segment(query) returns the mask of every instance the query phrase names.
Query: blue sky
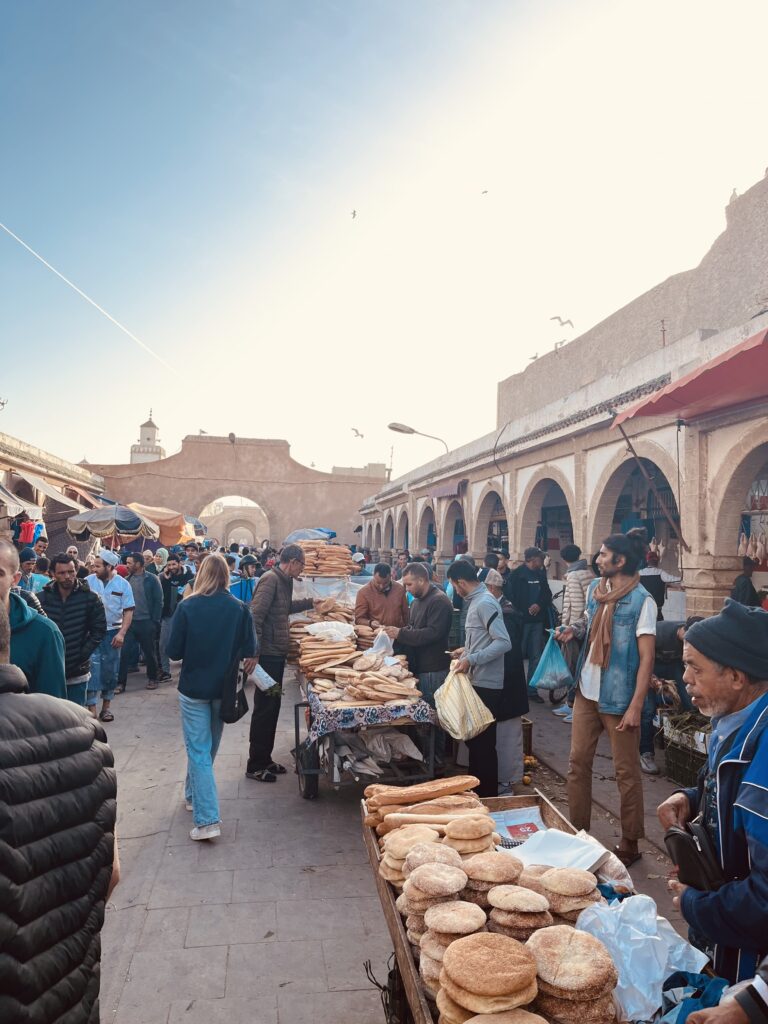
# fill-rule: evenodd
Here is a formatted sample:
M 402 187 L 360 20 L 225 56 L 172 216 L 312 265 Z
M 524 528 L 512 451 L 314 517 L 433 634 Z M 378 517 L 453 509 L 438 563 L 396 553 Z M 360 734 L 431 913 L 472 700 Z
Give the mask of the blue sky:
M 496 381 L 526 366 L 530 354 L 554 342 L 549 315 L 571 316 L 580 332 L 661 278 L 697 262 L 720 229 L 730 189 L 749 187 L 768 161 L 759 134 L 764 6 L 744 0 L 727 17 L 716 4 L 643 5 L 587 0 L 579 4 L 441 0 L 314 2 L 34 2 L 4 5 L 0 20 L 0 219 L 171 364 L 172 373 L 141 350 L 10 239 L 0 232 L 0 336 L 4 353 L 0 429 L 74 460 L 122 461 L 151 405 L 169 453 L 196 430 L 289 439 L 295 457 L 320 468 L 387 460 L 394 442 L 396 473 L 435 455 L 434 443 L 387 434 L 385 423 L 401 419 L 458 445 L 494 428 Z M 454 383 L 471 378 L 473 398 L 461 416 L 446 397 Z

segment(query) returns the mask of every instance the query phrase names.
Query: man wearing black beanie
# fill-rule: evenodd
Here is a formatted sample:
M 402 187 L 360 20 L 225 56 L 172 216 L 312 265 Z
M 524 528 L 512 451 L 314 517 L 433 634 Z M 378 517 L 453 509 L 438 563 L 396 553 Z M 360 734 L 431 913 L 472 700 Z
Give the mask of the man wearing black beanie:
M 710 834 L 726 881 L 717 891 L 699 891 L 674 880 L 669 883 L 675 902 L 691 929 L 691 938 L 711 956 L 715 972 L 733 983 L 753 977 L 761 959 L 768 951 L 768 721 L 768 612 L 727 600 L 721 614 L 694 624 L 686 632 L 684 645 L 685 683 L 694 706 L 713 721 L 707 763 L 701 770 L 697 787 L 676 792 L 657 809 L 662 826 L 684 825 L 698 815 Z

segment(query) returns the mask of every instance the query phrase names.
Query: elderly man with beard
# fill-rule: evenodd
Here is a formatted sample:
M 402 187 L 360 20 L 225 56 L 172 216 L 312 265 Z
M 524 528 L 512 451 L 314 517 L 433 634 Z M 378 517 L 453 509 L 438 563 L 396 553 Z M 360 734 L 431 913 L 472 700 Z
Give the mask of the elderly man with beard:
M 658 816 L 663 827 L 684 826 L 696 817 L 705 826 L 717 854 L 725 883 L 715 891 L 700 891 L 673 879 L 669 884 L 674 902 L 689 925 L 692 941 L 711 956 L 715 972 L 732 983 L 753 977 L 761 959 L 768 951 L 768 706 L 768 612 L 727 600 L 722 613 L 694 624 L 686 632 L 684 644 L 684 681 L 694 707 L 713 721 L 707 759 L 694 788 L 678 791 L 658 807 Z

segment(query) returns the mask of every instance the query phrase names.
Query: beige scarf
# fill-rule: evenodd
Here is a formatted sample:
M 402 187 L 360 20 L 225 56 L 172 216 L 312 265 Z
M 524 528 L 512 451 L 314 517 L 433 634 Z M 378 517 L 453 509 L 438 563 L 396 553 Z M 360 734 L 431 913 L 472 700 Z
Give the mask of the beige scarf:
M 610 591 L 608 587 L 608 580 L 604 577 L 600 579 L 593 595 L 598 605 L 590 630 L 590 640 L 591 644 L 590 661 L 604 669 L 608 667 L 610 661 L 613 619 L 616 603 L 639 585 L 641 577 L 637 574 L 632 576 L 616 576 L 612 578 Z

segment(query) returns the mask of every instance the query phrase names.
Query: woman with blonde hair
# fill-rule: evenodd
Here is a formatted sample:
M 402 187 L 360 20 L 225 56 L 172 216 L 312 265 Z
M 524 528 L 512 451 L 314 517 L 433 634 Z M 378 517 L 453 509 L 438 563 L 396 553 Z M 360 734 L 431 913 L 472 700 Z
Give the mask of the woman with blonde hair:
M 229 571 L 225 558 L 212 553 L 201 565 L 195 578 L 194 592 L 177 606 L 167 648 L 170 659 L 182 661 L 179 683 L 179 699 L 188 766 L 185 787 L 186 808 L 193 812 L 193 827 L 189 836 L 194 840 L 210 839 L 220 835 L 219 803 L 213 768 L 223 729 L 222 702 L 231 703 L 237 684 L 239 663 L 244 658 L 246 671 L 250 673 L 256 665 L 257 640 L 249 608 L 229 592 Z

